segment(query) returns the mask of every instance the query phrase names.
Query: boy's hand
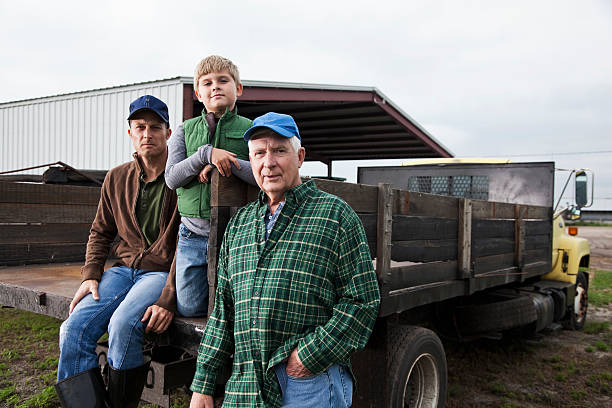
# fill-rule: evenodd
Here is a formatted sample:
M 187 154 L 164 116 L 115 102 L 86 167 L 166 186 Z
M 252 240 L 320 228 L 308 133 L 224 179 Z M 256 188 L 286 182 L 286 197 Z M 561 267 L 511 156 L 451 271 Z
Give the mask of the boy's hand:
M 216 148 L 212 148 L 211 156 L 211 160 L 212 164 L 216 167 L 222 176 L 229 177 L 231 174 L 231 166 L 232 162 L 239 170 L 240 166 L 236 158 L 236 154 L 225 150 Z
M 211 165 L 207 164 L 201 171 L 198 176 L 198 178 L 199 182 L 204 183 L 209 183 L 210 181 L 209 175 L 213 167 Z

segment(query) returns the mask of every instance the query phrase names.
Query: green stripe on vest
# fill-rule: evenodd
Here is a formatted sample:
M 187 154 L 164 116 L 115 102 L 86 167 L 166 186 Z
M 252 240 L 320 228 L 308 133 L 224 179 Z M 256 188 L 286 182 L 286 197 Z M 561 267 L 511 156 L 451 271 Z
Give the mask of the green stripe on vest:
M 240 116 L 227 110 L 224 115 L 218 121 L 215 134 L 213 147 L 223 149 L 237 154 L 238 159 L 248 160 L 248 144 L 243 138 L 244 132 L 251 127 L 252 123 L 250 119 Z M 185 217 L 210 219 L 210 184 L 199 183 L 197 176 L 192 181 L 183 187 L 177 189 L 179 214 Z M 187 157 L 196 153 L 199 147 L 206 144 L 212 144 L 209 137 L 209 128 L 205 118 L 206 111 L 203 111 L 201 116 L 187 120 L 183 124 Z

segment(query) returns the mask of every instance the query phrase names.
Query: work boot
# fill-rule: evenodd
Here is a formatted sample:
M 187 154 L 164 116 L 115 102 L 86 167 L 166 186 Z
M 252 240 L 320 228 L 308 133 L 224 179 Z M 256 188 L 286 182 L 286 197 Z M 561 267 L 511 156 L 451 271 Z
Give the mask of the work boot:
M 62 380 L 55 384 L 55 388 L 61 404 L 65 408 L 111 408 L 101 375 L 100 366 L 92 369 L 82 372 Z
M 139 367 L 123 370 L 118 370 L 109 365 L 109 370 L 108 393 L 112 407 L 115 408 L 133 408 L 137 407 L 146 381 L 151 361 L 151 357 L 145 356 L 145 363 Z

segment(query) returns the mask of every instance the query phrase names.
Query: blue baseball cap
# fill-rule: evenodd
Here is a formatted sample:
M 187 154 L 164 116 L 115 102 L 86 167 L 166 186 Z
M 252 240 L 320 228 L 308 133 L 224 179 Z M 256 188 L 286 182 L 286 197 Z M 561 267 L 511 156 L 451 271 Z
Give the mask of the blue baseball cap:
M 301 139 L 297 125 L 293 118 L 289 115 L 272 112 L 270 112 L 254 119 L 252 126 L 244 134 L 243 138 L 248 142 L 254 132 L 262 128 L 268 128 L 280 135 L 289 138 L 296 136 L 301 142 Z
M 168 126 L 169 124 L 169 120 L 168 107 L 164 102 L 157 98 L 151 95 L 144 95 L 135 100 L 130 104 L 129 111 L 128 121 L 138 112 L 144 110 L 150 110 L 157 114 Z

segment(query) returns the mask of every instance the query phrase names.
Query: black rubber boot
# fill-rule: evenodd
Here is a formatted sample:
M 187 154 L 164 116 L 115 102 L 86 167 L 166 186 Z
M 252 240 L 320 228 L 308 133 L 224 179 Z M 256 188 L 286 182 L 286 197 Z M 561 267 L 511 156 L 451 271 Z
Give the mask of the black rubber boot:
M 137 407 L 146 381 L 151 361 L 151 357 L 145 356 L 145 363 L 138 367 L 125 370 L 118 370 L 109 365 L 109 370 L 108 393 L 112 407 L 115 408 L 133 408 Z
M 54 385 L 61 404 L 65 408 L 109 408 L 110 404 L 108 398 L 102 378 L 100 368 L 96 367 L 67 378 Z

